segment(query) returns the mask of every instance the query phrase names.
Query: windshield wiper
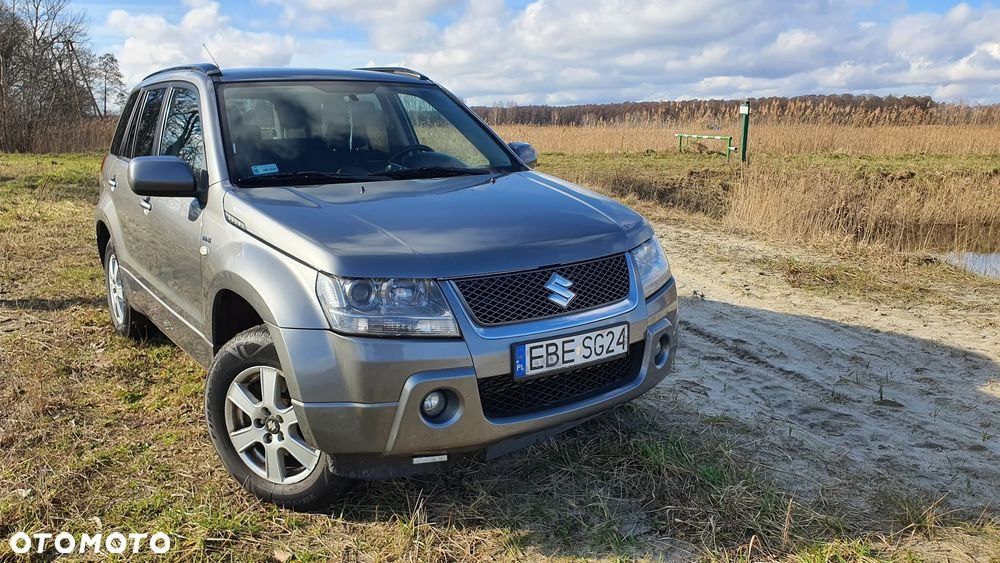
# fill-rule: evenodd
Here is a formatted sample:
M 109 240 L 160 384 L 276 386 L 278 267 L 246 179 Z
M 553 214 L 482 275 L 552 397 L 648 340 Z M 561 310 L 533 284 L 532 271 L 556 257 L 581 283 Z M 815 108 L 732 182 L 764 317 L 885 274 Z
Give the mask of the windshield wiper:
M 349 183 L 370 181 L 374 179 L 386 179 L 385 175 L 378 173 L 367 175 L 350 175 L 331 172 L 311 171 L 295 171 L 293 172 L 282 172 L 251 176 L 238 179 L 235 183 L 252 184 L 264 184 L 279 183 L 283 181 L 292 181 L 310 183 Z
M 445 167 L 435 167 L 422 167 L 381 172 L 375 173 L 374 176 L 382 176 L 397 179 L 408 179 L 431 178 L 455 176 L 491 174 L 492 170 L 481 168 Z

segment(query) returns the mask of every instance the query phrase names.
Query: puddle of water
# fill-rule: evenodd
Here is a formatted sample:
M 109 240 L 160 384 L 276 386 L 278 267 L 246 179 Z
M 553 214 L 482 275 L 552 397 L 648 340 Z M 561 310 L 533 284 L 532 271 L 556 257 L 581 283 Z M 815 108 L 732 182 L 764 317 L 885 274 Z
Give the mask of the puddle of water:
M 946 256 L 947 261 L 952 264 L 977 274 L 989 277 L 1000 279 L 1000 252 L 987 253 L 969 252 L 962 252 L 960 253 L 951 253 Z

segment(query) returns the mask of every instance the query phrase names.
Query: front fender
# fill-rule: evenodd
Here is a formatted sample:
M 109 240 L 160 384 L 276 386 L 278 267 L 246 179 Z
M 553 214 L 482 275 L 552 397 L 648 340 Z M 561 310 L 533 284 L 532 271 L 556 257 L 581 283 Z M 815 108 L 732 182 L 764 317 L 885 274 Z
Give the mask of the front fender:
M 283 254 L 239 230 L 239 234 L 221 244 L 214 244 L 211 253 L 213 257 L 205 272 L 207 291 L 205 302 L 208 306 L 205 318 L 215 320 L 211 310 L 221 290 L 229 290 L 244 298 L 257 312 L 266 323 L 283 328 L 316 329 L 328 329 L 328 323 L 316 296 L 315 287 L 317 271 Z

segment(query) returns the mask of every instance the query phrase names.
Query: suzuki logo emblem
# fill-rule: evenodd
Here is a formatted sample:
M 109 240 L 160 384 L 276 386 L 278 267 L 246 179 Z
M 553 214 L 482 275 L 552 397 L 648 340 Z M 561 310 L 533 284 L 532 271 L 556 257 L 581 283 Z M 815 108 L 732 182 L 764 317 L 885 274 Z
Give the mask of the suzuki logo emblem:
M 548 297 L 549 300 L 566 309 L 572 300 L 576 298 L 576 294 L 569 289 L 573 284 L 573 282 L 554 272 L 544 287 L 552 292 Z

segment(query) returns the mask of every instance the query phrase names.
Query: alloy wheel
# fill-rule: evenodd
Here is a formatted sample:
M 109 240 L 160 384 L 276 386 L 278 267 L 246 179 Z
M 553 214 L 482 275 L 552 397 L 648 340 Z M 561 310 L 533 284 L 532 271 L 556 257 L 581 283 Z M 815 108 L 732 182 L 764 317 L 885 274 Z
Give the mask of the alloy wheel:
M 118 327 L 122 326 L 125 320 L 126 302 L 120 268 L 116 254 L 111 254 L 108 259 L 107 270 L 107 281 L 109 300 L 111 312 L 115 326 Z
M 284 377 L 278 369 L 268 366 L 255 366 L 242 371 L 230 384 L 226 394 L 225 415 L 229 439 L 241 460 L 256 474 L 270 482 L 282 485 L 297 483 L 310 475 L 320 459 L 320 452 L 306 443 L 302 435 L 290 399 Z

